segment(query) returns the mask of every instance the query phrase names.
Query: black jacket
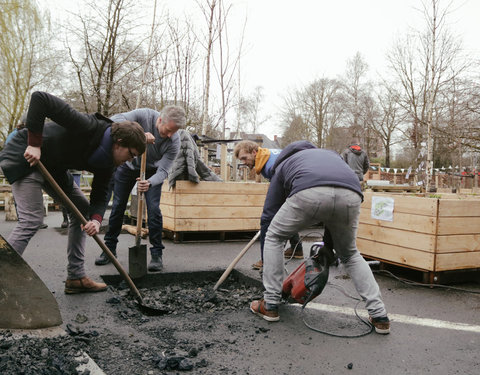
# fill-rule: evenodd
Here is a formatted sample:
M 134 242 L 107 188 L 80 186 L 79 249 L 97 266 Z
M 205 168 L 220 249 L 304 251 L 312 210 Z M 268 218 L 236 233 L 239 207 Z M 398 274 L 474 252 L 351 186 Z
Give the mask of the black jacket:
M 72 188 L 72 176 L 68 173 L 68 169 L 84 170 L 92 172 L 94 176 L 90 198 L 90 216 L 95 215 L 103 216 L 107 204 L 106 199 L 108 185 L 114 166 L 111 157 L 111 150 L 106 150 L 107 162 L 100 165 L 92 165 L 88 160 L 100 145 L 105 132 L 111 125 L 111 120 L 99 114 L 84 114 L 75 110 L 62 100 L 45 92 L 34 92 L 31 97 L 26 123 L 27 128 L 20 130 L 7 144 L 0 154 L 0 167 L 10 184 L 24 177 L 33 170 L 25 159 L 23 155 L 28 144 L 28 132 L 41 138 L 41 160 L 58 184 L 67 194 Z M 47 117 L 56 122 L 44 123 Z

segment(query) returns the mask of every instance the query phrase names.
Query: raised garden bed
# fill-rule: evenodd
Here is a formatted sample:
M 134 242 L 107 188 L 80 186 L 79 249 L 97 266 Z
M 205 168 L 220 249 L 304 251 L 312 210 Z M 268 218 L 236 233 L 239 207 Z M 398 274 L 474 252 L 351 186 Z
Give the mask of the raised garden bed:
M 394 194 L 365 192 L 365 197 L 361 210 L 357 241 L 358 247 L 362 255 L 389 263 L 429 272 L 429 279 L 433 280 L 436 273 L 445 271 L 458 270 L 472 270 L 480 268 L 480 199 L 476 196 L 461 196 L 453 194 L 443 194 L 423 196 L 416 196 L 412 194 Z M 391 198 L 393 202 L 393 213 L 390 221 L 376 218 L 372 211 L 372 199 L 376 200 L 383 197 Z M 377 213 L 384 208 L 377 206 Z
M 164 229 L 173 232 L 197 232 L 258 231 L 260 227 L 260 219 L 266 194 L 268 187 L 268 183 L 220 182 L 209 182 L 203 181 L 197 184 L 187 181 L 177 181 L 175 187 L 169 191 L 168 184 L 163 185 L 160 207 L 162 211 Z

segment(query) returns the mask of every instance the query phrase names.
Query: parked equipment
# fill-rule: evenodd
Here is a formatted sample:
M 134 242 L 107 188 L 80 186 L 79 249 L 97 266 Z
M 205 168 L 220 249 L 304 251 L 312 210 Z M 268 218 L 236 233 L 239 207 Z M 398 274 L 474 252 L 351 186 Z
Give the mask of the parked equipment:
M 335 259 L 334 251 L 325 246 L 323 242 L 316 242 L 311 246 L 310 253 L 310 257 L 300 264 L 287 278 L 283 283 L 282 292 L 282 297 L 289 302 L 294 303 L 299 303 L 305 306 L 310 301 L 319 295 L 323 290 L 328 280 L 329 274 L 329 266 L 334 263 Z

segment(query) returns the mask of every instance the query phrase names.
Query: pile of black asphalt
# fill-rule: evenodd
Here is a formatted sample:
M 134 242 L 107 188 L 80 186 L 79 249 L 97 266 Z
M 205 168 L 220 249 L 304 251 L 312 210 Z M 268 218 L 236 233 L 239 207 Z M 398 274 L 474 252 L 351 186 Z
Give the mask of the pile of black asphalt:
M 77 370 L 79 363 L 76 359 L 86 352 L 105 373 L 152 374 L 180 371 L 199 373 L 235 373 L 236 369 L 230 368 L 224 354 L 230 352 L 238 352 L 238 341 L 251 340 L 251 330 L 244 332 L 242 325 L 231 319 L 237 310 L 244 310 L 251 300 L 260 296 L 262 292 L 260 288 L 244 284 L 229 279 L 214 292 L 212 282 L 185 282 L 156 287 L 140 289 L 145 304 L 168 311 L 167 315 L 160 317 L 149 317 L 141 313 L 124 282 L 114 287 L 110 286 L 105 301 L 109 314 L 123 330 L 117 332 L 89 325 L 89 317 L 81 314 L 77 315 L 74 321 L 66 325 L 66 335 L 52 338 L 38 338 L 26 336 L 15 338 L 12 332 L 6 331 L 0 334 L 0 373 L 5 375 L 30 374 L 88 374 L 88 370 Z M 266 333 L 268 329 L 257 327 L 254 334 Z M 215 356 L 222 356 L 222 361 L 216 361 Z M 125 326 L 129 328 L 130 333 L 126 334 Z

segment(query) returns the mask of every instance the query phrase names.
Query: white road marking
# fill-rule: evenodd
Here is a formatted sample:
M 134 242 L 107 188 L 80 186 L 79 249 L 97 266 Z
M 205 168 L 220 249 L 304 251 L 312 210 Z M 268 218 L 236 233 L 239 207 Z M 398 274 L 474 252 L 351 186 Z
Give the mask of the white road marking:
M 433 319 L 416 317 L 398 314 L 388 314 L 389 318 L 392 322 L 417 325 L 422 326 L 435 328 L 456 330 L 480 333 L 480 326 L 462 323 L 445 321 Z M 311 309 L 328 312 L 339 313 L 347 315 L 355 315 L 355 310 L 352 308 L 310 302 L 306 307 L 306 309 Z M 364 310 L 357 310 L 358 314 L 364 318 L 368 318 L 368 313 Z M 293 304 L 296 306 L 301 307 L 301 304 Z

